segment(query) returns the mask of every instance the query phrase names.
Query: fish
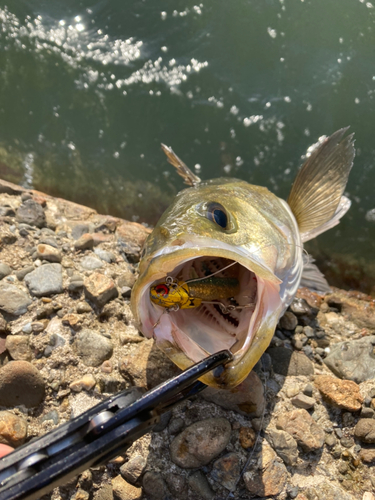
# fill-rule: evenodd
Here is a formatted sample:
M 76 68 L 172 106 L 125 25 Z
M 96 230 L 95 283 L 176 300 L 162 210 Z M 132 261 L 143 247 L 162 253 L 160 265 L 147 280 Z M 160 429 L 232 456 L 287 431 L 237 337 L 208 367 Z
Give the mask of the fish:
M 295 178 L 287 201 L 278 197 L 266 188 L 233 178 L 221 178 L 203 181 L 166 145 L 161 146 L 168 159 L 189 187 L 180 191 L 164 213 L 147 239 L 141 252 L 138 278 L 131 293 L 131 305 L 136 324 L 145 337 L 154 338 L 158 347 L 179 367 L 183 370 L 213 353 L 226 349 L 232 352 L 232 360 L 225 365 L 203 376 L 200 380 L 209 386 L 221 389 L 233 389 L 247 377 L 269 345 L 279 320 L 294 298 L 301 283 L 323 294 L 329 290 L 328 284 L 309 256 L 305 256 L 303 243 L 336 226 L 352 204 L 344 193 L 355 155 L 353 134 L 347 134 L 348 127 L 339 130 L 328 137 L 324 136 L 311 148 Z M 193 306 L 184 308 L 180 299 L 169 304 L 157 302 L 157 287 L 168 286 L 180 291 L 184 286 L 189 299 L 199 300 Z M 232 280 L 231 290 L 221 294 L 215 282 L 207 283 L 208 278 L 216 279 L 228 284 Z M 189 287 L 201 287 L 197 297 L 193 297 Z M 159 298 L 164 298 L 163 290 L 159 287 Z

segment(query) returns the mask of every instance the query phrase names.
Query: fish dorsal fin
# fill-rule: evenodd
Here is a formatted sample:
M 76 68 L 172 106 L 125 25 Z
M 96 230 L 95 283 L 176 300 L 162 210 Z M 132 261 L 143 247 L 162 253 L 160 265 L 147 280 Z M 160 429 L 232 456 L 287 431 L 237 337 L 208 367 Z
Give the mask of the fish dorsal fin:
M 178 174 L 184 179 L 184 183 L 191 186 L 195 186 L 201 182 L 201 179 L 192 172 L 187 166 L 174 152 L 171 148 L 161 143 L 162 150 L 166 155 L 169 163 L 174 166 L 177 170 Z
M 325 224 L 334 217 L 344 191 L 353 162 L 355 152 L 353 144 L 353 134 L 344 137 L 348 127 L 337 131 L 317 146 L 306 160 L 297 175 L 288 199 L 288 203 L 297 221 L 301 233 L 307 233 Z

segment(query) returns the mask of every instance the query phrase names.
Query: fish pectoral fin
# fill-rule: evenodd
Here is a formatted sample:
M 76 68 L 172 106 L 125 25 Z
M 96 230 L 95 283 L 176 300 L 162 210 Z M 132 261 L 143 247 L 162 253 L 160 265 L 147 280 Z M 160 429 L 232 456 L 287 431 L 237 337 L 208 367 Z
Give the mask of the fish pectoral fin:
M 324 276 L 318 268 L 314 263 L 315 262 L 311 255 L 307 254 L 303 256 L 303 268 L 302 277 L 300 283 L 300 287 L 305 287 L 314 292 L 322 294 L 332 292 Z
M 166 155 L 169 163 L 177 169 L 177 173 L 184 179 L 184 183 L 190 186 L 195 186 L 201 182 L 201 179 L 192 172 L 188 167 L 174 152 L 171 147 L 161 144 L 162 150 Z
M 319 226 L 312 230 L 301 233 L 301 238 L 302 242 L 308 241 L 314 238 L 320 234 L 334 227 L 339 223 L 341 218 L 344 216 L 351 206 L 351 202 L 346 196 L 342 196 L 338 206 L 333 217 L 325 223 Z
M 353 134 L 344 137 L 348 127 L 337 131 L 317 146 L 306 160 L 297 175 L 288 199 L 288 203 L 297 221 L 301 234 L 311 232 L 316 229 L 321 228 L 318 234 L 333 226 L 328 223 L 332 220 L 335 226 L 343 214 L 337 217 L 337 212 L 348 178 L 353 162 L 355 152 L 353 142 Z M 323 230 L 323 225 L 328 224 Z

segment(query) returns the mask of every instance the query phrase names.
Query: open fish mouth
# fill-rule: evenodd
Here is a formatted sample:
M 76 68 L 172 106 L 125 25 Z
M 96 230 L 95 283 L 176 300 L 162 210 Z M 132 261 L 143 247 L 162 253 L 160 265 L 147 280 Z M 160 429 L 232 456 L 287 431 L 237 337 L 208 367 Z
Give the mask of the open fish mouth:
M 232 361 L 226 365 L 220 374 L 208 374 L 201 380 L 211 386 L 230 388 L 237 385 L 243 381 L 256 363 L 270 342 L 281 310 L 281 302 L 279 292 L 280 280 L 268 269 L 261 266 L 258 262 L 228 249 L 208 249 L 186 248 L 160 254 L 153 259 L 151 264 L 133 289 L 132 300 L 137 303 L 138 321 L 144 334 L 148 337 L 153 337 L 159 346 L 175 364 L 184 369 L 201 360 L 211 354 L 227 348 L 234 354 Z M 152 301 L 150 295 L 151 289 L 167 282 L 179 284 L 187 283 L 190 293 L 192 288 L 203 298 L 200 305 L 186 309 L 178 307 L 164 307 Z M 223 281 L 238 282 L 234 294 L 220 294 L 220 290 L 215 296 L 215 286 L 208 287 L 204 282 L 210 275 Z
M 257 292 L 257 281 L 254 273 L 237 262 L 232 260 L 219 257 L 198 257 L 187 261 L 169 273 L 169 277 L 180 283 L 186 283 L 192 297 L 202 297 L 202 302 L 199 306 L 183 309 L 176 307 L 169 310 L 157 305 L 159 315 L 169 314 L 168 320 L 173 324 L 171 331 L 174 340 L 181 349 L 186 348 L 183 338 L 186 336 L 209 354 L 225 349 L 230 349 L 233 353 L 239 350 L 243 344 L 249 331 L 250 322 L 256 306 Z M 232 296 L 229 289 L 227 296 L 214 284 L 210 285 L 206 284 L 207 278 L 213 276 L 218 280 L 238 283 Z M 184 337 L 178 332 L 184 332 Z

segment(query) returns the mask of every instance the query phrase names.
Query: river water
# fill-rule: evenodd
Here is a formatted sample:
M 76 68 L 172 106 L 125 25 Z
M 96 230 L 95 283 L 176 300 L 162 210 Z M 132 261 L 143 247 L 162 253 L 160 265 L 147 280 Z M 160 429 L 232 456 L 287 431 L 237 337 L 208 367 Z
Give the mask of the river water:
M 355 134 L 357 154 L 346 192 L 352 201 L 352 207 L 339 226 L 316 239 L 308 247 L 333 283 L 375 292 L 375 119 L 374 108 L 375 74 L 375 5 L 364 0 L 205 0 L 199 4 L 193 1 L 115 0 L 88 1 L 66 0 L 13 0 L 0 4 L 0 177 L 94 207 L 99 211 L 150 224 L 154 223 L 183 184 L 160 150 L 161 141 L 171 146 L 182 159 L 204 179 L 221 176 L 233 176 L 268 187 L 279 196 L 286 198 L 305 150 L 320 137 L 348 125 Z

